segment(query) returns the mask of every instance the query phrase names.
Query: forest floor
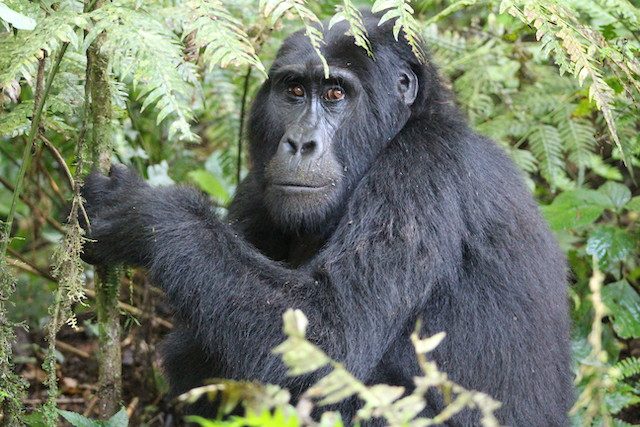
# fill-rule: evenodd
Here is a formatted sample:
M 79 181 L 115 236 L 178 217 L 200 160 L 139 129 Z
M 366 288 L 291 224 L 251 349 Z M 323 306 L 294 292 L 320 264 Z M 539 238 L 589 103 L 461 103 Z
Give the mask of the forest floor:
M 155 288 L 142 284 L 123 287 L 120 296 L 123 308 L 122 359 L 123 402 L 128 412 L 131 426 L 174 426 L 178 420 L 167 397 L 168 385 L 162 374 L 161 361 L 158 349 L 160 343 L 172 327 L 170 311 L 163 302 L 162 293 Z M 77 330 L 65 325 L 58 334 L 57 349 L 57 371 L 61 393 L 57 401 L 58 408 L 79 413 L 92 418 L 97 417 L 96 396 L 98 379 L 97 362 L 98 346 L 95 313 L 87 312 L 77 315 Z M 45 338 L 46 330 L 33 328 L 29 331 L 19 328 L 15 345 L 16 362 L 20 375 L 29 381 L 30 386 L 26 406 L 28 411 L 38 409 L 47 400 L 47 391 L 43 383 L 47 374 L 41 369 L 47 345 Z

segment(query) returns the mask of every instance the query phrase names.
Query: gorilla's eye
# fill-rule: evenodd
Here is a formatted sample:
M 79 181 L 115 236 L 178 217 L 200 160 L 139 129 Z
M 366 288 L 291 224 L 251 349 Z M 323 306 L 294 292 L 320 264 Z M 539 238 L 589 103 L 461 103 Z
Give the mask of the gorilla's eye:
M 303 86 L 299 84 L 290 84 L 287 89 L 288 93 L 295 97 L 303 97 L 305 93 Z
M 330 101 L 339 101 L 345 98 L 345 93 L 343 89 L 336 87 L 335 88 L 331 88 L 327 90 L 323 96 L 324 99 Z

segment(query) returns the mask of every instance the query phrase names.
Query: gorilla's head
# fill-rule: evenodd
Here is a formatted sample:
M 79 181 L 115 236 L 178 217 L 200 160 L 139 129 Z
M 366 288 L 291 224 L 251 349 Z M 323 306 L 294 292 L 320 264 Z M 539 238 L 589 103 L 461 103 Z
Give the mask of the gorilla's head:
M 274 222 L 283 229 L 290 231 L 317 231 L 338 215 L 352 191 L 380 153 L 413 117 L 428 112 L 426 101 L 431 93 L 446 93 L 435 89 L 438 84 L 436 73 L 430 64 L 421 64 L 403 39 L 394 41 L 391 22 L 378 27 L 379 16 L 367 15 L 365 21 L 374 56 L 368 56 L 365 50 L 355 45 L 353 37 L 345 35 L 348 28 L 346 23 L 336 25 L 324 35 L 325 44 L 321 50 L 329 65 L 329 77 L 325 77 L 321 61 L 303 31 L 295 33 L 285 40 L 253 105 L 250 124 L 250 154 L 256 176 L 263 186 L 264 202 Z

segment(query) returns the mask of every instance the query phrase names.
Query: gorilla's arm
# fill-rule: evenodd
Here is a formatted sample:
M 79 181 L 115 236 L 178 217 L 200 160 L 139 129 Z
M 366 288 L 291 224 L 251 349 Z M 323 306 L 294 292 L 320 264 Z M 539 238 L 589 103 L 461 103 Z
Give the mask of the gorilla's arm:
M 406 327 L 409 319 L 424 302 L 440 260 L 449 255 L 438 253 L 448 235 L 424 237 L 424 225 L 404 219 L 404 212 L 415 212 L 410 200 L 394 201 L 371 192 L 388 193 L 386 188 L 367 189 L 367 200 L 359 200 L 356 192 L 340 225 L 323 250 L 306 266 L 293 270 L 264 256 L 226 224 L 217 219 L 208 201 L 197 191 L 182 187 L 151 188 L 126 168 L 116 166 L 109 177 L 93 174 L 87 180 L 83 194 L 86 199 L 91 223 L 90 237 L 96 241 L 87 247 L 91 260 L 109 263 L 124 262 L 142 265 L 148 268 L 153 281 L 164 289 L 177 314 L 192 327 L 204 348 L 224 358 L 228 377 L 254 379 L 274 383 L 294 385 L 286 379 L 284 367 L 270 350 L 283 340 L 281 315 L 288 308 L 299 308 L 310 318 L 308 337 L 332 356 L 342 361 L 360 378 L 366 379 L 389 345 Z M 447 223 L 441 212 L 431 212 L 432 220 Z M 430 227 L 430 234 L 447 227 Z

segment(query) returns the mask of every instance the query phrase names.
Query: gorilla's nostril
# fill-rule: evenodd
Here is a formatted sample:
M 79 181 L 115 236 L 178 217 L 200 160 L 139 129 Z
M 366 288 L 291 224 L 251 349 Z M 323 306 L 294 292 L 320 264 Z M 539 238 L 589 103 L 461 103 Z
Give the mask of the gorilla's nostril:
M 287 138 L 286 142 L 285 147 L 289 153 L 293 154 L 297 153 L 298 149 L 298 147 L 297 143 L 293 140 L 289 138 Z
M 314 152 L 317 146 L 317 143 L 314 141 L 310 141 L 303 144 L 302 143 L 301 153 L 304 154 L 308 154 Z

